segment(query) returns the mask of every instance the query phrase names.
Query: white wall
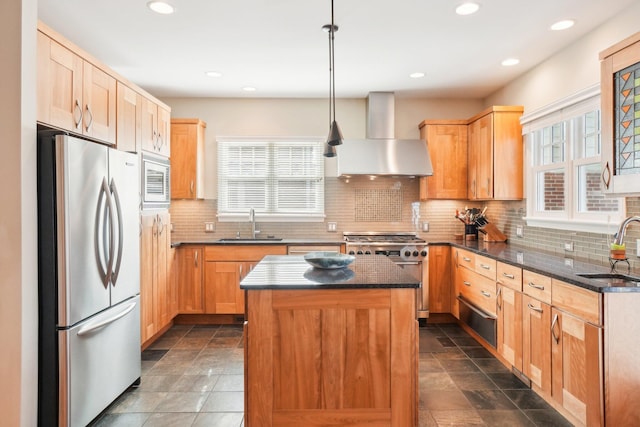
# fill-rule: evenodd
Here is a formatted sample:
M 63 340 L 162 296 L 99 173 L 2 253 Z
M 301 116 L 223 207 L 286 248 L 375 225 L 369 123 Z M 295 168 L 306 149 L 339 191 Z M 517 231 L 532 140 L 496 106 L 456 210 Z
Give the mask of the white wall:
M 640 15 L 640 2 L 636 2 L 624 12 L 614 17 L 570 46 L 545 61 L 521 77 L 513 81 L 490 96 L 485 101 L 485 105 L 516 104 L 525 106 L 525 114 L 529 113 L 600 82 L 600 70 L 599 53 L 603 50 L 633 34 L 640 30 L 638 19 Z
M 37 0 L 3 0 L 0 4 L 0 55 L 3 59 L 0 75 L 2 86 L 2 102 L 0 106 L 0 120 L 3 132 L 0 164 L 0 202 L 3 207 L 0 211 L 0 313 L 0 342 L 2 346 L 0 353 L 0 408 L 1 424 L 9 426 L 35 426 L 37 409 L 37 287 L 36 180 L 35 86 L 36 19 Z

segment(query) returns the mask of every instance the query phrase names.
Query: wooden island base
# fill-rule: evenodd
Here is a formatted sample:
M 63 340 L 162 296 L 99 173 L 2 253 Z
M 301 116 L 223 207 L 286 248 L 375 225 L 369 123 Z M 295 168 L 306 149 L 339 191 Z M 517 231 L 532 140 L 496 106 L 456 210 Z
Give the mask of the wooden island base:
M 245 421 L 246 427 L 293 426 L 387 426 L 404 427 L 417 426 L 418 323 L 415 316 L 416 290 L 409 288 L 353 289 L 247 290 L 247 321 L 245 325 Z

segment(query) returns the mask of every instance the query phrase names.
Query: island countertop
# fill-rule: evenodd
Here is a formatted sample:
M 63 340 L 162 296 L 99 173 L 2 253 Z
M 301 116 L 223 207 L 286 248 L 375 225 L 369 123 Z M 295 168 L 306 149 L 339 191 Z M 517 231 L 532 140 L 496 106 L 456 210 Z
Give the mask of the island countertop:
M 291 255 L 269 255 L 264 257 L 246 277 L 240 282 L 240 288 L 247 290 L 272 289 L 342 289 L 357 288 L 361 289 L 374 288 L 417 288 L 421 285 L 418 280 L 383 255 L 375 255 L 357 256 L 353 263 L 344 268 L 336 269 L 322 269 L 314 268 L 305 261 L 303 256 Z

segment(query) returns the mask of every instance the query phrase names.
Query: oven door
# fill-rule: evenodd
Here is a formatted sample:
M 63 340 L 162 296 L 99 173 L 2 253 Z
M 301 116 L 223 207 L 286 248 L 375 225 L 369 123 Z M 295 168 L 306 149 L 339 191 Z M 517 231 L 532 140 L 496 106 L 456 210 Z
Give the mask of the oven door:
M 428 284 L 423 280 L 425 271 L 423 269 L 425 264 L 421 261 L 395 261 L 396 264 L 414 277 L 420 282 L 420 286 L 417 291 L 417 319 L 421 318 L 425 319 L 429 317 L 428 288 Z

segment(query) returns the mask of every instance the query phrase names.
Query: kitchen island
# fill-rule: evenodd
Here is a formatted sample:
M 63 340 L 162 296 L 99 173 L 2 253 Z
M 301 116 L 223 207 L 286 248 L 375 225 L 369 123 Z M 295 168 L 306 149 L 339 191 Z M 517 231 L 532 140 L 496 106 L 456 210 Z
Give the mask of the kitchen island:
M 267 256 L 241 281 L 241 288 L 246 291 L 245 356 L 245 422 L 247 427 L 355 425 L 408 427 L 417 425 L 417 401 L 418 323 L 416 319 L 416 290 L 421 284 L 384 256 L 361 256 L 346 268 L 331 270 L 315 269 L 305 262 L 303 256 Z

